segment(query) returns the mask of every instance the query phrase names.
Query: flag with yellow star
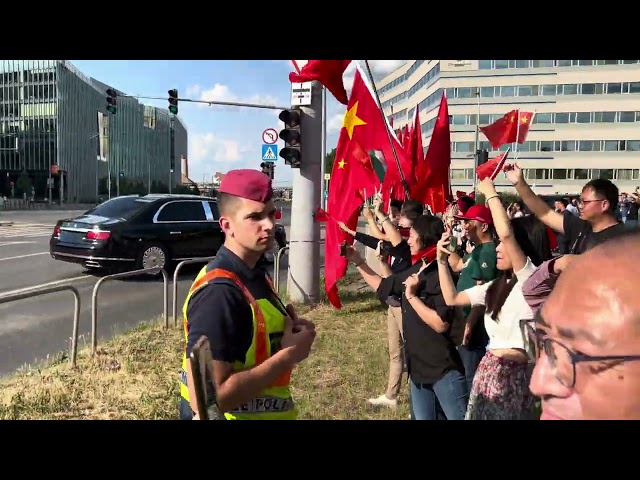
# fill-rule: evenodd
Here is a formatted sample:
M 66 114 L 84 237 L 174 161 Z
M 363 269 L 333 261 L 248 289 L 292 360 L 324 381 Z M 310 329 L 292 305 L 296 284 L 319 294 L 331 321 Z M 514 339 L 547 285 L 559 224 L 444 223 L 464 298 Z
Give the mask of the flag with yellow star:
M 497 150 L 504 144 L 515 143 L 523 144 L 526 139 L 532 121 L 534 116 L 534 112 L 525 112 L 518 109 L 509 112 L 491 124 L 479 128 L 489 141 L 492 147 Z
M 333 221 L 326 223 L 325 238 L 325 287 L 328 299 L 337 308 L 342 308 L 337 289 L 337 281 L 345 275 L 348 266 L 346 258 L 339 255 L 341 243 L 345 241 L 352 245 L 353 239 L 339 228 L 337 221 L 342 221 L 352 230 L 356 230 L 359 216 L 359 209 L 363 205 L 365 198 L 373 195 L 380 186 L 380 182 L 376 173 L 373 168 L 370 156 L 360 145 L 358 141 L 350 140 L 347 146 L 347 150 L 339 149 L 336 155 L 330 181 L 327 211 Z

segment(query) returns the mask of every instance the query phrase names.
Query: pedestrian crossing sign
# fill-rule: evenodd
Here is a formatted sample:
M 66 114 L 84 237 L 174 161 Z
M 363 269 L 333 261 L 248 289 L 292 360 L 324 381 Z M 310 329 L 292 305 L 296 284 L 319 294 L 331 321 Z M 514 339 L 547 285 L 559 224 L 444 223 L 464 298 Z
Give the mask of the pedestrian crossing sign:
M 278 155 L 278 145 L 262 144 L 262 160 L 265 161 L 273 162 L 277 161 Z

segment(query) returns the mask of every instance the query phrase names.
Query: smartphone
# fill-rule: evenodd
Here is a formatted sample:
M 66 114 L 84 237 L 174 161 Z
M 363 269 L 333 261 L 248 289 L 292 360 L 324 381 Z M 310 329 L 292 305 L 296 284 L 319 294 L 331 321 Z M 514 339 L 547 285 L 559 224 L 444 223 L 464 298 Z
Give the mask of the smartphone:
M 200 420 L 208 420 L 206 383 L 207 375 L 207 366 L 206 359 L 208 351 L 210 357 L 209 342 L 207 336 L 201 336 L 197 343 L 192 349 L 190 355 L 191 379 L 193 382 L 193 389 L 195 394 L 196 412 Z
M 198 416 L 200 420 L 224 420 L 226 419 L 219 409 L 215 400 L 215 392 L 209 393 L 207 386 L 209 384 L 213 385 L 213 362 L 208 338 L 203 335 L 193 347 L 189 358 L 194 386 L 196 407 Z
M 449 243 L 448 247 L 447 247 L 450 252 L 455 252 L 457 251 L 458 243 L 458 237 L 454 236 L 451 236 L 449 239 Z

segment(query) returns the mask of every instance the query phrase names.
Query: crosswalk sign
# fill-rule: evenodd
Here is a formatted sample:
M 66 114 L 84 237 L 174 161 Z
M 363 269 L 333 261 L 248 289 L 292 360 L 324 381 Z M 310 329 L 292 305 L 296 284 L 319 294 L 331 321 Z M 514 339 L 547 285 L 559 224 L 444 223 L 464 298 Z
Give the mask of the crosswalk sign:
M 262 144 L 262 161 L 268 161 L 273 162 L 277 161 L 278 155 L 278 145 Z

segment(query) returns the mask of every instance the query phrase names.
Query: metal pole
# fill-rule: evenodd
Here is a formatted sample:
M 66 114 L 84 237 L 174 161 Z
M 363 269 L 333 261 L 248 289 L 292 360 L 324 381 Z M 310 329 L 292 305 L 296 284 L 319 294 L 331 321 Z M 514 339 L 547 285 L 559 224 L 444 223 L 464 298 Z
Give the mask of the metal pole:
M 320 203 L 320 198 L 322 154 L 322 85 L 315 80 L 312 84 L 311 99 L 311 106 L 300 107 L 302 115 L 301 122 L 301 134 L 302 164 L 300 169 L 293 169 L 293 189 L 295 201 L 292 203 L 288 282 L 288 294 L 292 302 L 317 303 L 320 299 L 320 224 L 314 221 L 313 212 Z
M 478 110 L 477 115 L 475 141 L 474 163 L 473 176 L 473 192 L 476 192 L 477 184 L 477 179 L 476 170 L 478 166 L 479 158 L 479 136 L 480 128 L 479 130 L 480 122 L 480 89 L 476 87 L 477 107 Z
M 326 199 L 325 192 L 327 188 L 327 183 L 325 179 L 326 170 L 327 142 L 327 124 L 326 95 L 326 87 L 322 86 L 322 151 L 321 158 L 322 156 L 321 171 L 321 205 L 323 209 L 326 209 Z

